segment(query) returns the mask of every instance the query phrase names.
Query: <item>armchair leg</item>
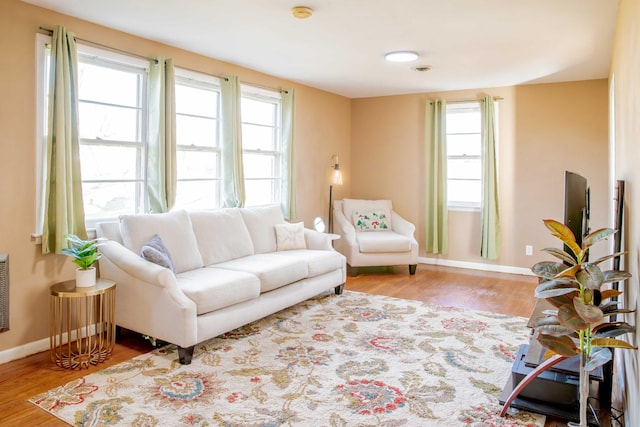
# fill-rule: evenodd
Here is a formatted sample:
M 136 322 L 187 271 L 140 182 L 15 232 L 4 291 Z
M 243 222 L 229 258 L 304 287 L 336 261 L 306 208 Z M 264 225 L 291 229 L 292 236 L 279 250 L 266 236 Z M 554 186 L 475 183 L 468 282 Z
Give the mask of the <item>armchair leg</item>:
M 409 265 L 409 271 L 410 275 L 414 275 L 416 271 L 417 264 L 412 264 L 414 265 Z
M 179 346 L 178 345 L 178 350 L 179 360 L 180 364 L 184 365 L 188 365 L 191 364 L 192 359 L 195 346 L 186 347 L 186 348 Z

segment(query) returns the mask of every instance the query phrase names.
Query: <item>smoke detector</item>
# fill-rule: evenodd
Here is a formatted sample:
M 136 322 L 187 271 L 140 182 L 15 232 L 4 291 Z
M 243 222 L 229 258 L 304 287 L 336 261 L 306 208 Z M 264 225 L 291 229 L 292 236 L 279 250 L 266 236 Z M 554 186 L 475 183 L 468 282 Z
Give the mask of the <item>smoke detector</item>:
M 416 66 L 412 68 L 414 71 L 421 72 L 425 72 L 430 70 L 431 68 L 431 67 L 427 65 L 424 65 L 420 66 Z
M 298 19 L 305 19 L 311 16 L 312 16 L 313 11 L 310 7 L 302 6 L 296 6 L 291 9 L 292 16 Z

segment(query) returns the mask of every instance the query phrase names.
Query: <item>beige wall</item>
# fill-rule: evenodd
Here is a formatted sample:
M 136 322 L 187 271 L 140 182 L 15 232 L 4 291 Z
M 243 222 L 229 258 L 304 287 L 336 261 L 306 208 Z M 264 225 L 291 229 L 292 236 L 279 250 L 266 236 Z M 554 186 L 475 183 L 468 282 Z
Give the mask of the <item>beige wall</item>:
M 433 257 L 424 251 L 424 113 L 427 100 L 441 98 L 451 101 L 477 99 L 484 94 L 502 97 L 499 103 L 499 191 L 502 234 L 502 251 L 499 260 L 488 262 L 479 257 L 480 239 L 480 212 L 451 211 L 449 218 L 449 251 L 446 260 L 528 268 L 539 260 L 548 259 L 539 249 L 556 245 L 542 224 L 543 217 L 563 220 L 564 170 L 582 173 L 590 182 L 592 197 L 592 227 L 608 226 L 608 165 L 607 80 L 588 81 L 449 92 L 357 99 L 352 101 L 352 198 L 389 198 L 393 200 L 394 209 L 416 224 L 421 256 Z M 525 244 L 534 246 L 534 256 L 525 256 Z
M 638 310 L 638 301 L 640 277 L 640 100 L 640 51 L 637 44 L 640 39 L 640 0 L 621 0 L 619 10 L 610 80 L 614 85 L 614 103 L 615 119 L 614 123 L 615 177 L 625 181 L 624 226 L 623 232 L 624 248 L 628 253 L 624 261 L 625 267 L 633 275 L 623 289 L 625 293 L 624 300 L 627 307 Z M 625 422 L 628 427 L 635 426 L 640 418 L 640 352 L 624 351 L 616 361 L 621 382 L 621 396 L 626 398 L 626 407 Z M 636 346 L 640 344 L 640 313 L 636 312 L 627 318 L 630 324 L 637 326 L 634 342 Z
M 176 65 L 216 75 L 227 74 L 238 75 L 241 81 L 276 88 L 293 86 L 296 90 L 295 149 L 298 208 L 298 219 L 311 226 L 314 216 L 327 216 L 329 171 L 331 155 L 338 154 L 345 170 L 349 170 L 350 152 L 350 100 L 346 98 L 290 82 L 147 40 L 135 37 L 14 0 L 0 0 L 0 49 L 4 52 L 0 59 L 0 128 L 3 132 L 0 141 L 0 253 L 10 253 L 10 330 L 0 334 L 0 353 L 48 337 L 48 289 L 54 282 L 73 278 L 73 264 L 65 257 L 57 255 L 42 256 L 40 247 L 31 242 L 35 219 L 35 107 L 36 103 L 35 82 L 35 36 L 39 27 L 52 28 L 56 25 L 63 25 L 78 37 L 145 56 L 161 55 L 174 58 Z M 348 180 L 340 191 L 349 192 Z

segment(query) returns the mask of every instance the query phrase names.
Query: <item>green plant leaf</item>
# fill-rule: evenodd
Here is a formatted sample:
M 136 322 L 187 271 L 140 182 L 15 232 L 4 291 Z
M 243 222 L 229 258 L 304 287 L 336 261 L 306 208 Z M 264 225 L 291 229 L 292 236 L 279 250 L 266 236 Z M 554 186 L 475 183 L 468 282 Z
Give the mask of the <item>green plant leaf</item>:
M 576 278 L 585 288 L 590 289 L 599 289 L 602 284 L 604 280 L 603 274 L 597 265 L 593 264 L 583 264 L 582 269 L 576 274 Z
M 632 275 L 626 271 L 614 270 L 610 270 L 603 272 L 603 283 L 610 283 L 614 282 L 623 281 L 631 277 Z
M 559 279 L 555 279 L 543 282 L 536 287 L 535 292 L 535 298 L 546 298 L 558 296 L 563 295 L 574 292 L 579 288 L 577 284 L 571 280 L 563 278 Z
M 598 367 L 606 363 L 612 359 L 612 352 L 607 348 L 598 347 L 592 350 L 590 355 L 585 366 L 585 371 L 589 372 Z
M 543 248 L 542 251 L 550 254 L 570 265 L 575 265 L 576 261 L 571 255 L 564 251 L 560 249 L 556 248 Z M 563 264 L 558 264 L 561 265 Z
M 583 249 L 588 248 L 593 245 L 599 241 L 608 238 L 616 232 L 610 228 L 601 228 L 590 233 L 582 239 L 582 245 Z
M 559 239 L 569 247 L 577 259 L 582 259 L 582 254 L 581 256 L 582 251 L 580 247 L 576 242 L 575 236 L 569 228 L 565 225 L 555 220 L 547 219 L 543 221 L 545 225 L 551 232 L 553 236 Z
M 552 279 L 559 273 L 566 269 L 566 265 L 565 267 L 564 264 L 555 262 L 547 261 L 541 261 L 543 262 L 536 263 L 531 269 L 536 276 L 541 277 L 548 280 Z
M 618 290 L 612 289 L 608 289 L 601 291 L 601 299 L 604 300 L 622 295 L 622 292 Z
M 554 297 L 546 298 L 547 301 L 555 307 L 558 308 L 566 304 L 572 304 L 573 297 L 574 298 L 575 298 L 579 296 L 579 292 L 577 290 L 572 293 L 567 294 Z
M 603 319 L 604 315 L 601 309 L 594 305 L 590 304 L 586 304 L 579 298 L 573 298 L 573 304 L 575 309 L 578 314 L 585 322 L 590 323 L 595 323 L 599 322 Z
M 573 335 L 574 331 L 573 330 L 560 325 L 544 325 L 540 326 L 536 326 L 536 330 L 541 334 L 554 336 L 558 337 L 559 336 L 569 336 Z
M 538 328 L 542 326 L 549 325 L 561 325 L 557 316 L 557 312 L 556 310 L 556 314 L 543 317 L 540 317 L 535 320 L 535 328 Z
M 590 327 L 589 323 L 584 320 L 577 312 L 573 304 L 565 304 L 559 308 L 558 313 L 558 317 L 560 321 L 561 325 L 569 328 L 575 331 L 583 330 Z M 577 298 L 574 298 L 574 302 Z
M 614 338 L 618 336 L 622 335 L 626 333 L 631 333 L 635 332 L 636 328 L 632 326 L 625 322 L 615 322 L 611 323 L 605 323 L 598 325 L 592 329 L 594 335 L 592 336 L 599 338 Z
M 636 349 L 638 348 L 624 341 L 613 338 L 592 338 L 591 343 L 592 347 L 606 347 L 611 348 L 632 349 Z
M 540 344 L 544 347 L 557 354 L 570 357 L 579 354 L 579 350 L 576 346 L 574 342 L 570 337 L 565 335 L 557 337 L 552 335 L 538 334 L 537 339 Z

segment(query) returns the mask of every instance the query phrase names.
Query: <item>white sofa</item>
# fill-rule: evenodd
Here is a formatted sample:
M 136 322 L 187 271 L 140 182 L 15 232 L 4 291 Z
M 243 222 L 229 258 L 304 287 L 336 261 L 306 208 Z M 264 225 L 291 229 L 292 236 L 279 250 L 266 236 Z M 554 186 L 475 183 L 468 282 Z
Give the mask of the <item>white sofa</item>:
M 410 274 L 415 274 L 418 258 L 418 244 L 414 236 L 415 226 L 392 210 L 391 200 L 374 200 L 346 199 L 335 201 L 333 211 L 334 232 L 341 236 L 335 243 L 335 249 L 346 257 L 350 276 L 357 275 L 357 267 L 408 265 Z
M 99 262 L 100 276 L 116 281 L 116 325 L 178 346 L 180 363 L 189 365 L 196 344 L 234 329 L 329 290 L 342 293 L 346 277 L 346 259 L 332 248 L 330 235 L 303 228 L 302 224 L 287 224 L 278 205 L 252 208 L 236 208 L 191 212 L 179 210 L 161 214 L 125 215 L 118 221 L 97 224 L 97 235 L 108 240 L 99 248 L 103 255 Z M 151 262 L 141 256 L 142 247 L 148 256 L 149 242 L 155 235 L 159 236 L 172 264 L 164 266 Z

